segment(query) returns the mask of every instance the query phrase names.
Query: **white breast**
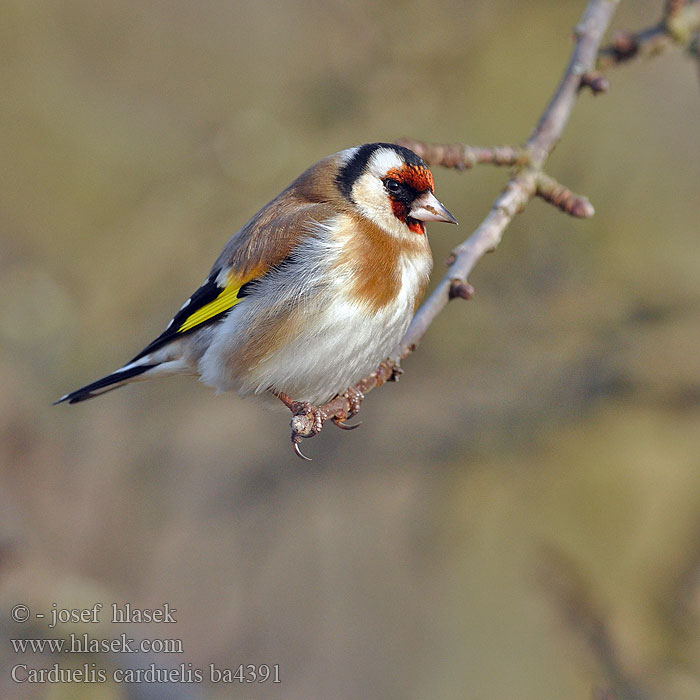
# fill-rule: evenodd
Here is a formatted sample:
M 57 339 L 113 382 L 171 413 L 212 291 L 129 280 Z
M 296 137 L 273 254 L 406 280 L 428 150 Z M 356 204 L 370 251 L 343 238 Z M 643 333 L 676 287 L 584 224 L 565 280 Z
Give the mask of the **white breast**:
M 284 392 L 295 399 L 321 404 L 356 383 L 371 372 L 396 349 L 412 318 L 416 297 L 430 271 L 430 255 L 401 258 L 401 288 L 396 300 L 375 312 L 350 297 L 350 274 L 334 265 L 341 253 L 341 245 L 326 236 L 308 239 L 296 253 L 293 261 L 263 280 L 255 291 L 233 310 L 227 319 L 219 325 L 216 335 L 200 363 L 201 379 L 220 391 L 236 389 L 242 394 L 261 393 L 271 389 Z M 242 367 L 235 362 L 237 354 L 242 355 L 246 340 L 254 327 L 272 315 L 271 310 L 299 308 L 300 303 L 304 311 L 291 341 L 275 349 L 253 367 Z

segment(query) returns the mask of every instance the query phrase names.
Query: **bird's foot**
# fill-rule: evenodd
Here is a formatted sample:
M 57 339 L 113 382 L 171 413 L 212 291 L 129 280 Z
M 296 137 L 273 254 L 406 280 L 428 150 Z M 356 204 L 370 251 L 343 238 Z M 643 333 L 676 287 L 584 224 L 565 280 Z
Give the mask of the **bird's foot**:
M 340 412 L 340 415 L 335 415 L 332 419 L 336 426 L 345 430 L 353 430 L 361 425 L 361 422 L 353 425 L 347 425 L 345 421 L 355 416 L 360 410 L 364 397 L 364 393 L 357 387 L 350 387 L 340 396 L 348 401 L 348 410 Z
M 295 454 L 306 461 L 312 460 L 301 452 L 300 445 L 302 439 L 312 437 L 321 432 L 326 418 L 319 407 L 304 401 L 296 401 L 283 392 L 278 392 L 275 394 L 293 414 L 291 422 L 291 441 Z
M 361 424 L 347 425 L 346 421 L 358 413 L 366 393 L 388 381 L 396 381 L 403 372 L 396 362 L 389 359 L 379 364 L 378 368 L 367 377 L 321 406 L 317 406 L 308 402 L 295 400 L 283 392 L 271 390 L 293 414 L 291 422 L 291 440 L 295 454 L 304 460 L 311 460 L 300 451 L 300 444 L 303 439 L 318 435 L 327 421 L 332 420 L 340 429 L 353 430 Z
M 344 430 L 353 430 L 361 424 L 347 425 L 345 421 L 353 417 L 359 412 L 365 393 L 358 387 L 352 387 L 322 406 L 317 406 L 308 402 L 295 400 L 283 392 L 273 392 L 285 405 L 292 412 L 291 429 L 291 441 L 295 454 L 301 458 L 310 461 L 301 451 L 300 446 L 303 439 L 314 437 L 320 433 L 326 421 L 331 420 L 340 428 Z

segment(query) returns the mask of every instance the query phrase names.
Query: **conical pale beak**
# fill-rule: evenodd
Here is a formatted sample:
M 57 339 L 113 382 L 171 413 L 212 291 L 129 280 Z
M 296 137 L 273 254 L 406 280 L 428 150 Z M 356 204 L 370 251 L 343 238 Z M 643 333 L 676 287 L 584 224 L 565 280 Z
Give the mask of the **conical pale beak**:
M 430 221 L 436 221 L 457 224 L 457 220 L 445 206 L 436 198 L 432 192 L 428 191 L 416 199 L 414 201 L 408 216 L 414 219 L 425 222 Z

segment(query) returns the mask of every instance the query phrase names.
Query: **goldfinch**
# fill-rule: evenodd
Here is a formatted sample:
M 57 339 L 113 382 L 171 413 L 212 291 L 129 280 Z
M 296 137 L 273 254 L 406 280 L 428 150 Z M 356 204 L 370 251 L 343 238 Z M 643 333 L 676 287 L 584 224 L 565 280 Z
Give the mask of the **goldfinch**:
M 175 374 L 193 374 L 218 391 L 237 390 L 241 395 L 266 394 L 318 405 L 353 386 L 396 349 L 424 295 L 433 263 L 424 223 L 434 221 L 457 223 L 453 215 L 435 198 L 433 175 L 423 160 L 407 148 L 387 143 L 372 143 L 344 150 L 314 164 L 231 237 L 202 286 L 188 299 L 162 333 L 120 369 L 57 400 L 76 404 L 131 382 Z

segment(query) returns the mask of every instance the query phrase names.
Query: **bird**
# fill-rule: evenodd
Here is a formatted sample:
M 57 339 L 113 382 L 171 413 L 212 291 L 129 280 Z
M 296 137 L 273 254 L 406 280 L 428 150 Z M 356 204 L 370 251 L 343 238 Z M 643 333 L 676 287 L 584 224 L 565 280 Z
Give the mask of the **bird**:
M 102 378 L 65 395 L 54 403 L 79 403 L 133 382 L 177 374 L 192 374 L 219 392 L 235 390 L 242 395 L 269 395 L 281 399 L 283 403 L 316 407 L 354 386 L 396 349 L 425 293 L 432 267 L 432 256 L 426 232 L 426 222 L 458 222 L 435 196 L 433 175 L 427 164 L 412 150 L 395 144 L 376 142 L 345 149 L 315 163 L 258 212 L 229 239 L 204 282 L 175 315 L 162 333 L 122 367 Z

